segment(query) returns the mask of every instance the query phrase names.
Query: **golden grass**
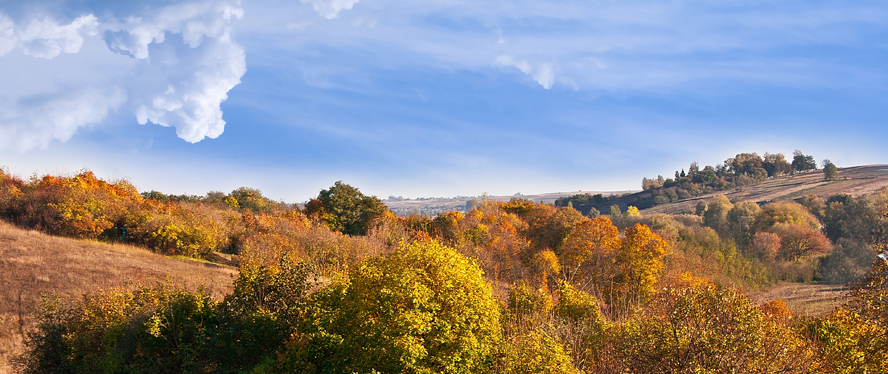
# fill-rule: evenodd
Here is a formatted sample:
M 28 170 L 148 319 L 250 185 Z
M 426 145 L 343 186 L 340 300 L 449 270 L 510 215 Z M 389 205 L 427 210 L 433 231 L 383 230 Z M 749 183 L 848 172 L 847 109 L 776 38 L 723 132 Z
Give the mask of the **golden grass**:
M 0 220 L 0 374 L 11 372 L 9 359 L 22 350 L 22 338 L 34 328 L 35 316 L 42 295 L 54 294 L 67 301 L 75 299 L 86 293 L 94 293 L 105 289 L 134 288 L 167 282 L 193 289 L 203 286 L 215 298 L 220 299 L 231 292 L 233 277 L 238 273 L 236 268 L 214 263 L 179 259 L 161 256 L 145 249 L 127 245 L 98 243 L 50 236 L 39 232 L 21 229 Z

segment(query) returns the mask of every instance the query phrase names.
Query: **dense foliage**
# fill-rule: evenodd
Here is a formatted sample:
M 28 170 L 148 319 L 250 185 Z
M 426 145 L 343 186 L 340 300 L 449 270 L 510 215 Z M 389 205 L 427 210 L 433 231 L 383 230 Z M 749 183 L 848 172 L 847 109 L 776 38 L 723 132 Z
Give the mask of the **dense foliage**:
M 875 260 L 875 250 L 888 245 L 888 188 L 865 196 L 814 196 L 762 205 L 717 196 L 700 202 L 696 214 L 647 214 L 631 207 L 608 209 L 608 216 L 585 217 L 578 209 L 514 199 L 506 203 L 482 200 L 469 211 L 398 217 L 352 187 L 338 182 L 303 207 L 270 201 L 256 189 L 240 188 L 228 194 L 212 192 L 203 197 L 140 193 L 127 182 L 106 183 L 87 171 L 74 176 L 21 179 L 0 172 L 0 214 L 19 225 L 71 237 L 140 244 L 162 253 L 200 257 L 219 251 L 233 254 L 241 269 L 232 294 L 220 301 L 170 285 L 98 292 L 69 304 L 47 299 L 38 328 L 28 339 L 29 350 L 18 360 L 25 373 L 86 372 L 326 373 L 377 372 L 617 373 L 628 372 L 883 372 L 888 341 L 883 332 L 888 326 L 885 287 L 888 265 Z M 861 279 L 847 303 L 822 318 L 796 318 L 780 300 L 757 306 L 742 292 L 782 280 L 847 282 Z M 790 172 L 787 161 L 767 155 L 760 165 L 753 154 L 731 158 L 730 168 L 751 175 Z

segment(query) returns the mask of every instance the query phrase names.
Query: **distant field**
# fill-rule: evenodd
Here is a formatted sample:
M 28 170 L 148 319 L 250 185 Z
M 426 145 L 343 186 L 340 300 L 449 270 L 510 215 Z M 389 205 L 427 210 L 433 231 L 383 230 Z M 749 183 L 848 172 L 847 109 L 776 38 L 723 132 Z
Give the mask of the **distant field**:
M 132 288 L 166 282 L 192 289 L 205 286 L 213 297 L 221 299 L 225 295 L 231 292 L 233 277 L 238 271 L 232 267 L 195 260 L 166 257 L 155 254 L 145 249 L 124 245 L 116 245 L 54 237 L 34 231 L 24 230 L 0 221 L 0 373 L 10 372 L 8 359 L 22 348 L 22 337 L 35 326 L 33 316 L 42 295 L 55 294 L 65 300 L 73 300 L 86 293 L 94 293 L 103 289 Z

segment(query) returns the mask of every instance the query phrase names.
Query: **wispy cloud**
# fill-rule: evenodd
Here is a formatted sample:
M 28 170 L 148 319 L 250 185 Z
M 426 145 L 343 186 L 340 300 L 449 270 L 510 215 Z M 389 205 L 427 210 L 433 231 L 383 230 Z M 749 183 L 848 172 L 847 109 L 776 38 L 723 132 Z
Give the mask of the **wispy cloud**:
M 52 140 L 67 141 L 82 127 L 98 124 L 105 120 L 110 112 L 118 109 L 127 97 L 122 90 L 116 88 L 104 89 L 90 87 L 67 92 L 60 96 L 30 101 L 26 104 L 6 108 L 5 114 L 0 115 L 0 149 L 12 149 L 22 151 L 35 148 L 46 148 Z
M 494 62 L 495 66 L 506 67 L 515 67 L 525 74 L 532 76 L 534 80 L 538 82 L 543 88 L 548 89 L 552 88 L 555 78 L 552 63 L 546 63 L 532 64 L 524 60 L 517 60 L 508 55 L 500 55 Z
M 323 17 L 329 19 L 333 19 L 338 17 L 340 12 L 352 9 L 354 5 L 358 3 L 361 0 L 299 0 L 304 4 L 311 4 L 314 10 Z

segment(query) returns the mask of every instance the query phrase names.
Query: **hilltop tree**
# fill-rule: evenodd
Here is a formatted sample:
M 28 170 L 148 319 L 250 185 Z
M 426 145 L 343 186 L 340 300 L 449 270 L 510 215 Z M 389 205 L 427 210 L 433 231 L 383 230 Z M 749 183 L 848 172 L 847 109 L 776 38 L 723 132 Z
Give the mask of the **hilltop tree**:
M 763 161 L 762 166 L 767 172 L 769 177 L 773 177 L 791 173 L 792 171 L 792 165 L 786 161 L 785 157 L 782 153 L 770 154 L 766 152 Z
M 825 159 L 822 161 L 824 176 L 824 180 L 829 181 L 836 180 L 838 176 L 838 173 L 836 165 L 832 163 L 829 159 Z
M 320 192 L 316 200 L 309 203 L 306 208 L 308 214 L 314 214 L 318 216 L 332 229 L 350 235 L 365 235 L 369 230 L 371 223 L 386 211 L 387 207 L 376 196 L 366 196 L 356 188 L 337 180 L 333 186 Z
M 229 199 L 222 201 L 227 205 L 238 208 L 242 210 L 250 211 L 256 213 L 270 213 L 276 203 L 273 201 L 263 196 L 262 192 L 258 189 L 246 187 L 241 187 L 232 191 L 228 196 L 235 200 L 233 202 Z
M 793 153 L 793 159 L 792 164 L 793 170 L 799 172 L 803 172 L 811 170 L 816 170 L 817 166 L 813 156 L 809 155 L 805 155 L 799 150 L 795 150 Z
M 732 172 L 736 175 L 742 175 L 740 174 L 750 175 L 754 174 L 755 170 L 762 168 L 763 162 L 762 158 L 756 153 L 742 153 L 737 155 L 733 158 L 729 158 L 726 162 Z

